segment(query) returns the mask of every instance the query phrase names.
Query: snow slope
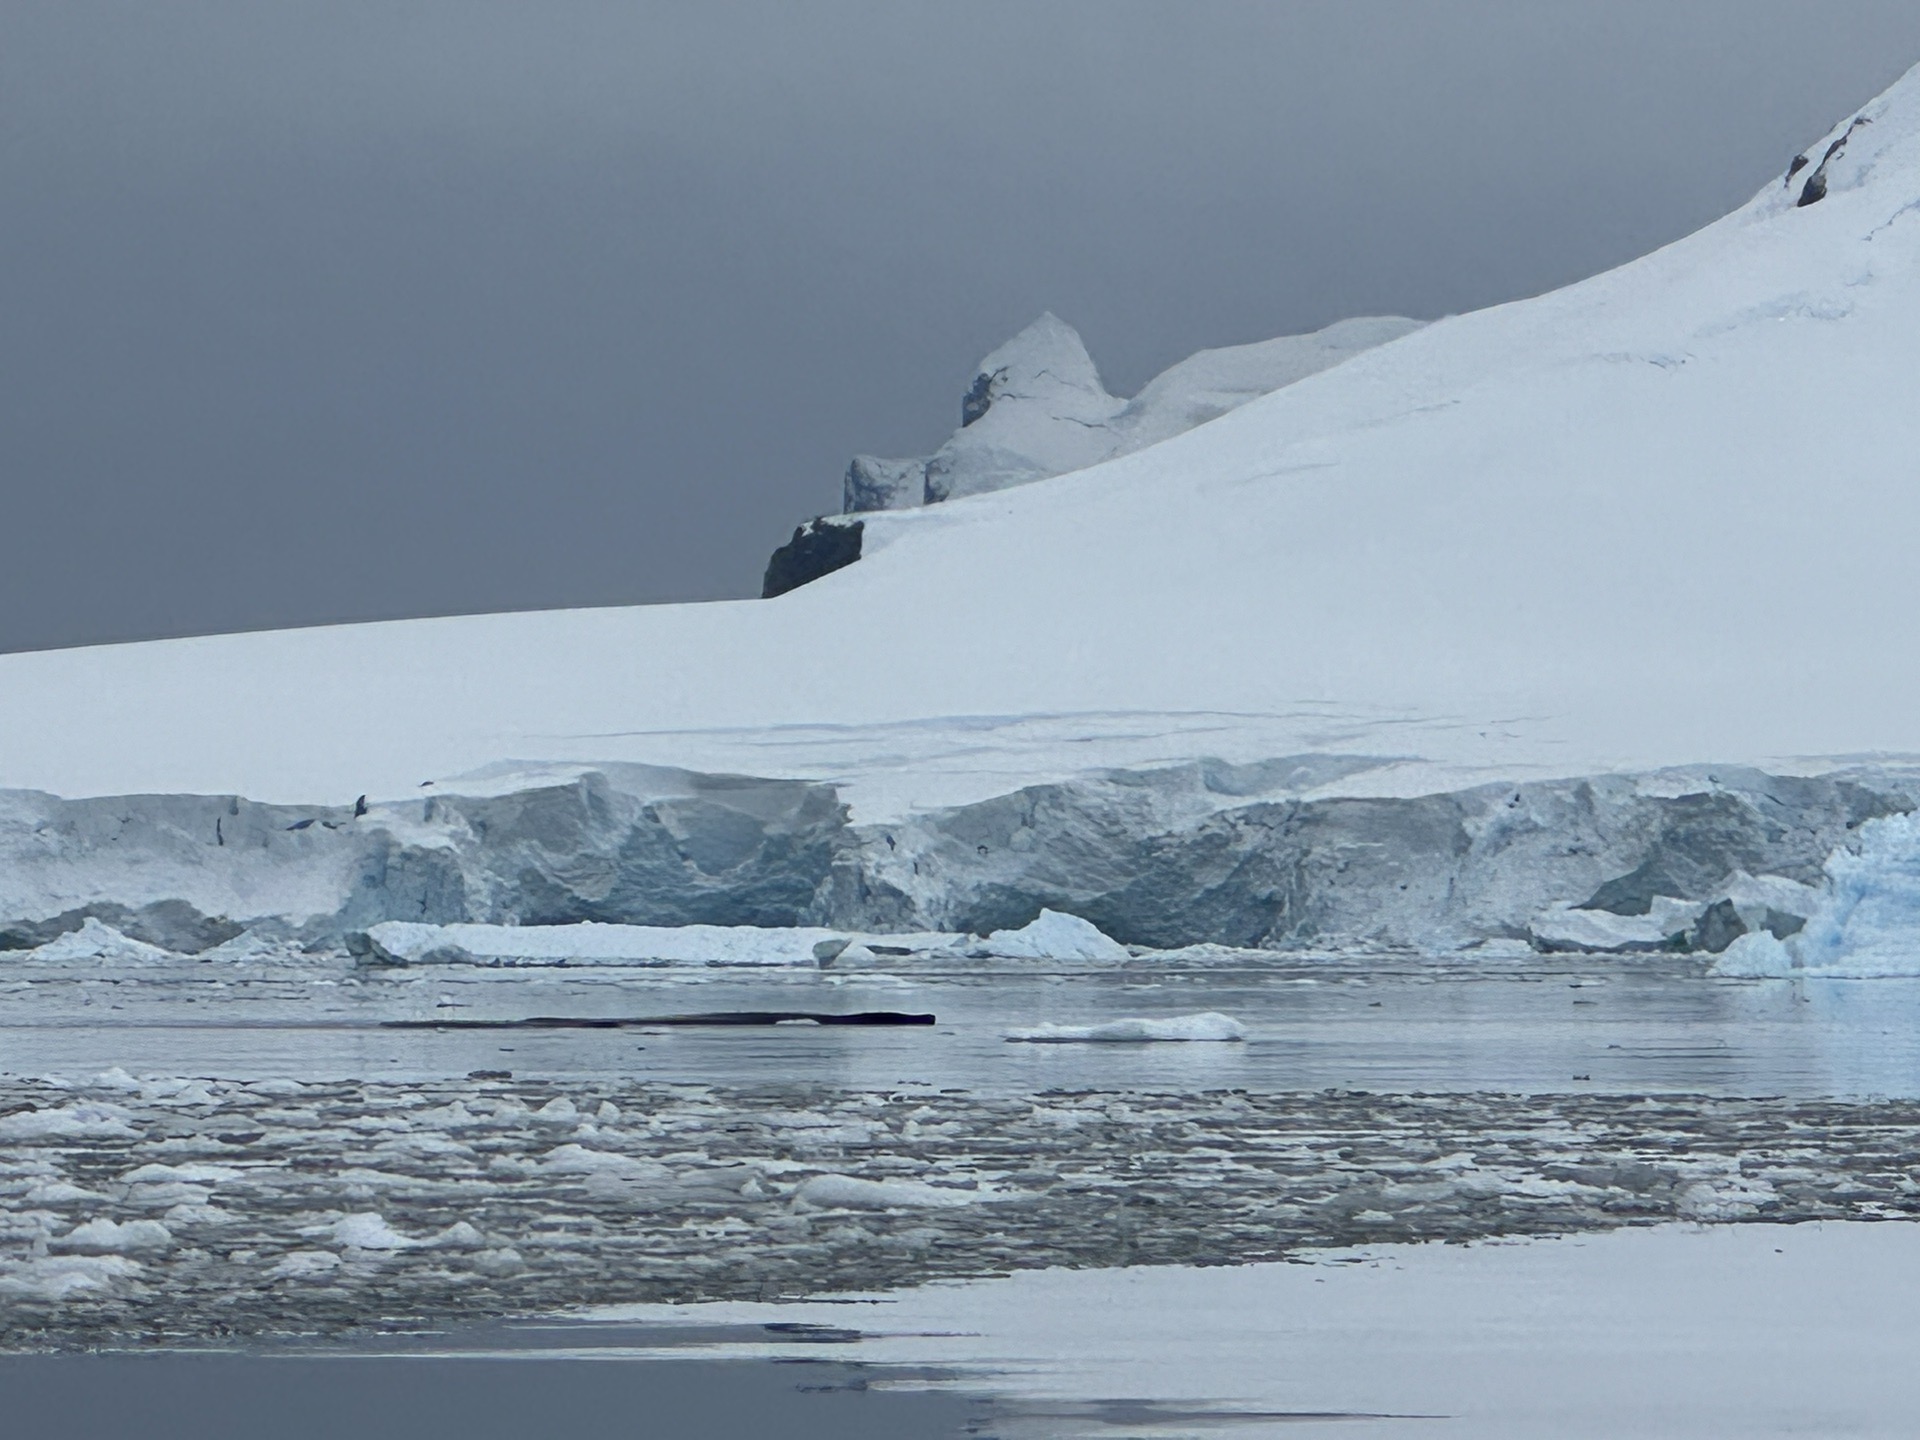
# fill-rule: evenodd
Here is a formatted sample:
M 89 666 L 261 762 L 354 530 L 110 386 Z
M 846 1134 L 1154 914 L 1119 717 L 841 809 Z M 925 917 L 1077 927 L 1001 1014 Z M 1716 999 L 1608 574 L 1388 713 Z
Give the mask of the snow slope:
M 1797 207 L 1808 173 L 1775 181 L 1737 213 L 1638 262 L 1548 295 L 1440 322 L 1131 455 L 1043 483 L 949 502 L 886 531 L 861 562 L 775 601 L 440 619 L 0 657 L 0 783 L 70 795 L 189 790 L 304 802 L 413 794 L 420 782 L 502 759 L 609 759 L 835 780 L 861 820 L 984 796 L 1101 765 L 1334 754 L 1368 757 L 1318 793 L 1422 794 L 1487 779 L 1743 761 L 1814 772 L 1847 755 L 1920 752 L 1920 663 L 1897 627 L 1920 609 L 1920 404 L 1920 77 L 1910 74 L 1876 102 L 1823 172 L 1824 199 Z M 1854 116 L 1809 151 L 1817 162 Z

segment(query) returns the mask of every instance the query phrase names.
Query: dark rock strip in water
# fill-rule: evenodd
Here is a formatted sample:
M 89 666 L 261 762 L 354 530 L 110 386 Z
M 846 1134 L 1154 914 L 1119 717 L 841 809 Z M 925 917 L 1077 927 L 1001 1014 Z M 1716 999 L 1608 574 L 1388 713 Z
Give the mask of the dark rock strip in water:
M 585 1017 L 539 1016 L 516 1019 L 454 1019 L 392 1020 L 380 1022 L 381 1028 L 413 1030 L 579 1029 L 611 1029 L 651 1027 L 753 1027 L 792 1024 L 856 1027 L 930 1027 L 937 1023 L 934 1014 L 885 1011 L 842 1012 L 794 1011 L 724 1011 L 643 1017 Z

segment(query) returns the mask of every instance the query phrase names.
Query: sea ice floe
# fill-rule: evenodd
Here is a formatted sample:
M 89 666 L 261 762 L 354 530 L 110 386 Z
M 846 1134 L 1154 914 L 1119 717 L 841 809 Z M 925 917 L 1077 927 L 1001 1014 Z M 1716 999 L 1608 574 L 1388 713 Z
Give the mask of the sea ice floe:
M 424 1243 L 421 1239 L 407 1236 L 397 1231 L 377 1212 L 364 1212 L 347 1216 L 327 1228 L 326 1232 L 336 1243 L 352 1248 L 375 1251 L 395 1251 L 416 1248 Z
M 117 1255 L 72 1255 L 36 1258 L 0 1272 L 0 1297 L 60 1302 L 77 1295 L 90 1296 L 114 1290 L 116 1283 L 138 1275 L 143 1268 L 140 1263 Z
M 120 1106 L 101 1101 L 83 1101 L 57 1108 L 28 1110 L 0 1117 L 0 1144 L 39 1138 L 81 1139 L 132 1139 L 136 1133 L 126 1122 L 131 1112 Z
M 66 933 L 28 952 L 28 958 L 39 963 L 94 961 L 128 964 L 169 962 L 178 958 L 174 953 L 157 946 L 135 940 L 90 915 L 78 929 Z
M 550 1150 L 540 1161 L 537 1167 L 540 1173 L 555 1175 L 587 1175 L 604 1174 L 639 1180 L 663 1180 L 671 1177 L 671 1170 L 656 1161 L 588 1148 L 574 1142 Z
M 1115 1043 L 1165 1041 L 1240 1041 L 1246 1038 L 1246 1028 L 1242 1023 L 1219 1012 L 1212 1011 L 1166 1018 L 1125 1018 L 1094 1025 L 1062 1025 L 1049 1022 L 1033 1027 L 1010 1031 L 1006 1038 L 1010 1041 L 1038 1043 Z
M 339 1268 L 342 1263 L 340 1256 L 333 1252 L 321 1250 L 303 1250 L 292 1252 L 284 1256 L 267 1271 L 267 1279 L 298 1279 L 319 1276 Z

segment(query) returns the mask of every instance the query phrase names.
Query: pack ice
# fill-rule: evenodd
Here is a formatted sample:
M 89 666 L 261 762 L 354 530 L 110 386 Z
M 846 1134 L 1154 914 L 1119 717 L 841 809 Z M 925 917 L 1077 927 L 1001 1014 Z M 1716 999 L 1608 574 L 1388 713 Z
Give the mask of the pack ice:
M 1208 418 L 1183 399 L 1165 426 L 1107 395 L 1069 327 L 1045 320 L 988 369 L 931 505 L 868 512 L 861 559 L 775 600 L 488 616 L 205 638 L 0 657 L 0 935 L 13 947 L 45 945 L 95 919 L 131 942 L 204 951 L 276 925 L 301 943 L 331 943 L 380 923 L 738 925 L 991 934 L 1059 911 L 1129 945 L 1462 947 L 1521 939 L 1545 948 L 1808 949 L 1840 884 L 1895 884 L 1914 838 L 1873 824 L 1914 810 L 1920 748 L 1920 660 L 1891 627 L 1920 606 L 1914 459 L 1920 445 L 1920 76 L 1910 74 L 1807 146 L 1735 213 L 1640 260 L 1558 291 L 1410 330 Z M 1062 451 L 1055 422 L 1088 432 L 1085 450 Z M 1870 833 L 1888 858 L 1848 872 Z

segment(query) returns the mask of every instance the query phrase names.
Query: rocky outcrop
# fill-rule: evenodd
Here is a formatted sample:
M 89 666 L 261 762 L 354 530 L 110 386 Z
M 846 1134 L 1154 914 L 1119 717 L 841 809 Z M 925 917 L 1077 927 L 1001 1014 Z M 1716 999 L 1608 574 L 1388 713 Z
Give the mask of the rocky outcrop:
M 855 562 L 861 554 L 864 524 L 858 520 L 847 522 L 820 518 L 796 528 L 790 541 L 776 550 L 770 558 L 763 580 L 762 598 L 776 597 Z

